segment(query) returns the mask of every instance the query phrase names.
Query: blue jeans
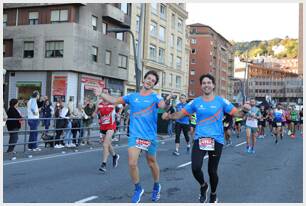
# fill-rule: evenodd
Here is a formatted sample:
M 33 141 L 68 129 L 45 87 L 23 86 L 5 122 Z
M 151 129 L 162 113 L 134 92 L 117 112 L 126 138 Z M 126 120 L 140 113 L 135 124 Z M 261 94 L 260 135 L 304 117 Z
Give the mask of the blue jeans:
M 44 122 L 45 130 L 48 130 L 50 126 L 50 121 L 52 120 L 48 119 L 44 119 Z M 47 132 L 49 131 L 44 131 Z
M 29 119 L 28 122 L 28 124 L 30 128 L 29 142 L 36 142 L 34 143 L 29 143 L 28 146 L 29 149 L 35 149 L 39 146 L 38 145 L 37 141 L 38 133 L 37 131 L 31 131 L 33 130 L 37 130 L 39 124 L 39 120 L 37 119 Z
M 71 133 L 72 124 L 71 120 L 66 120 L 68 121 L 67 126 L 65 132 L 64 143 L 65 145 L 73 143 L 72 142 L 72 131 Z

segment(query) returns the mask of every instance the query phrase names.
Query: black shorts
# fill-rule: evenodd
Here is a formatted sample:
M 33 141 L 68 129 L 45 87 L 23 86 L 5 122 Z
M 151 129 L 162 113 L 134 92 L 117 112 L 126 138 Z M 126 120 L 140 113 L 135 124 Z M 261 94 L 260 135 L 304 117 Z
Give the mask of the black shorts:
M 259 121 L 258 124 L 259 125 L 263 127 L 267 126 L 266 125 L 266 121 Z
M 106 135 L 107 131 L 110 131 L 108 130 L 100 130 L 100 133 Z
M 192 124 L 190 124 L 190 127 L 196 128 L 196 125 Z
M 278 123 L 273 121 L 272 126 L 273 127 L 277 128 L 275 127 L 280 127 L 276 125 L 278 124 L 275 123 Z M 280 122 L 282 126 L 284 126 L 284 122 Z
M 239 122 L 235 122 L 236 127 L 237 126 L 240 125 L 241 126 L 242 125 L 242 121 L 237 121 Z

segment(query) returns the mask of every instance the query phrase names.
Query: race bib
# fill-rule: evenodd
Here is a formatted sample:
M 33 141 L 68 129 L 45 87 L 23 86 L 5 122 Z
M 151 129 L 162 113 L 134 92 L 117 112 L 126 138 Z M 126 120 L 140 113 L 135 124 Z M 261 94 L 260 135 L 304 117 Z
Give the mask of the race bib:
M 280 126 L 281 128 L 282 124 L 281 122 L 277 122 L 276 124 L 279 128 Z
M 101 124 L 110 124 L 111 122 L 111 116 L 109 115 L 104 115 L 106 116 L 102 116 L 101 119 Z
M 148 140 L 143 139 L 139 138 L 137 138 L 136 141 L 136 147 L 143 150 L 148 151 L 148 149 L 151 144 L 152 143 Z
M 200 138 L 199 141 L 199 146 L 200 150 L 210 151 L 214 151 L 215 142 L 213 138 L 208 138 L 202 137 L 204 138 Z

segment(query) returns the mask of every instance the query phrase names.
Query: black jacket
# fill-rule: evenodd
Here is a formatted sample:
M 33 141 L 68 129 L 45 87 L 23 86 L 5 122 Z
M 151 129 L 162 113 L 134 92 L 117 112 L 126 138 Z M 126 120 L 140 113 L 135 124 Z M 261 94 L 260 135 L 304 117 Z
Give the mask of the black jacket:
M 15 129 L 20 129 L 21 127 L 20 121 L 18 120 L 7 120 L 6 124 L 7 126 L 8 131 L 11 131 Z M 9 118 L 22 118 L 22 117 L 16 108 L 12 107 L 10 107 L 7 112 L 8 119 Z

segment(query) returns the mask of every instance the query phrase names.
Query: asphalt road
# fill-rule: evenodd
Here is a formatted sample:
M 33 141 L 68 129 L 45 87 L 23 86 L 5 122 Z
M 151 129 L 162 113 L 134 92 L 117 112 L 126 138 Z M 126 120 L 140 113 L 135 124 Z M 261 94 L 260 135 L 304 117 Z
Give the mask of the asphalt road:
M 101 148 L 86 149 L 76 152 L 72 150 L 68 151 L 64 154 L 59 153 L 37 156 L 29 159 L 5 160 L 3 164 L 3 203 L 73 203 L 77 202 L 100 203 L 129 203 L 134 189 L 129 176 L 127 161 L 127 147 L 124 139 L 123 142 L 116 149 L 120 155 L 119 166 L 115 169 L 111 167 L 111 159 L 109 158 L 107 174 L 102 174 L 98 169 L 100 164 L 102 152 Z M 299 132 L 296 139 L 291 139 L 287 136 L 276 145 L 270 135 L 263 139 L 258 139 L 255 154 L 249 154 L 245 152 L 245 138 L 239 138 L 233 137 L 233 146 L 224 148 L 218 169 L 219 181 L 217 192 L 219 202 L 226 203 L 301 203 L 303 199 L 303 141 Z M 161 172 L 160 182 L 162 186 L 160 203 L 198 203 L 199 186 L 193 177 L 190 166 L 190 155 L 186 151 L 186 145 L 182 136 L 181 155 L 177 157 L 172 155 L 174 147 L 174 139 L 167 138 L 159 146 L 157 157 Z M 150 203 L 153 182 L 150 171 L 146 163 L 144 153 L 139 160 L 141 183 L 145 191 L 141 203 Z M 208 182 L 207 167 L 207 159 L 205 159 L 203 167 L 205 178 Z

